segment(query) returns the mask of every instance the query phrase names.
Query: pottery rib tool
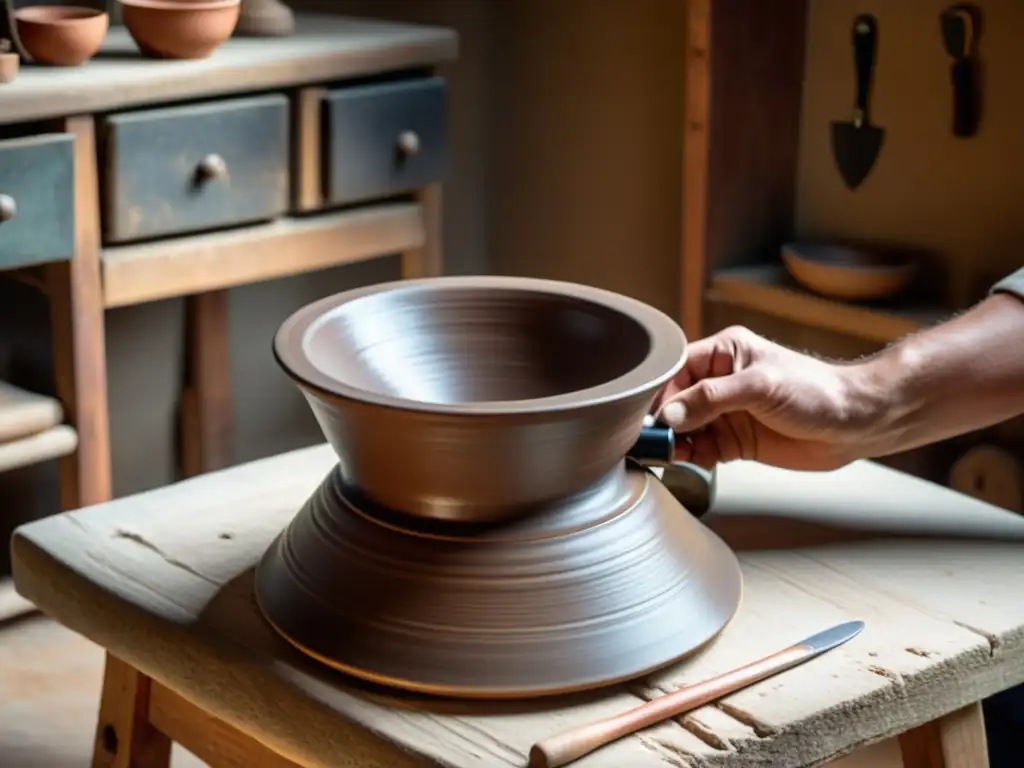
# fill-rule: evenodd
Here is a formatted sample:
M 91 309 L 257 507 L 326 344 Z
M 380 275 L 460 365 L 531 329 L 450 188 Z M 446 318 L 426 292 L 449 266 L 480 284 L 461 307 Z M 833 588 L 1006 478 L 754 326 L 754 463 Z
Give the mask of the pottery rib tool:
M 880 152 L 884 137 L 884 129 L 870 123 L 869 104 L 877 50 L 877 23 L 875 17 L 869 14 L 860 14 L 854 21 L 852 38 L 856 76 L 856 100 L 852 122 L 832 122 L 831 135 L 834 158 L 843 179 L 849 189 L 856 189 L 870 173 Z
M 851 621 L 816 634 L 790 647 L 752 663 L 704 681 L 687 686 L 621 714 L 587 725 L 576 728 L 537 743 L 530 749 L 529 768 L 559 768 L 625 736 L 670 718 L 676 717 L 778 673 L 795 667 L 843 644 L 858 635 L 865 626 L 862 621 Z

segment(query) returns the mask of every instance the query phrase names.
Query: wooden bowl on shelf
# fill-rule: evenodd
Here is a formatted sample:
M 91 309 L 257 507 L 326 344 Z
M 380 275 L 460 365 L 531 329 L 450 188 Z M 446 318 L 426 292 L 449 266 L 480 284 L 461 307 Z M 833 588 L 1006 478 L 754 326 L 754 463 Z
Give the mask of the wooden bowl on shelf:
M 903 290 L 915 276 L 919 267 L 919 261 L 909 254 L 823 243 L 786 243 L 781 250 L 782 260 L 789 274 L 802 286 L 812 292 L 826 297 L 849 301 L 868 301 L 889 298 Z
M 109 18 L 108 13 L 91 8 L 69 5 L 50 6 L 38 5 L 16 9 L 14 15 L 18 36 L 25 52 L 34 62 L 52 66 L 78 66 L 89 60 L 100 49 L 109 28 Z
M 123 21 L 130 34 L 145 55 L 156 58 L 181 59 L 202 59 L 209 56 L 232 35 L 239 19 L 241 0 L 120 0 L 123 12 Z

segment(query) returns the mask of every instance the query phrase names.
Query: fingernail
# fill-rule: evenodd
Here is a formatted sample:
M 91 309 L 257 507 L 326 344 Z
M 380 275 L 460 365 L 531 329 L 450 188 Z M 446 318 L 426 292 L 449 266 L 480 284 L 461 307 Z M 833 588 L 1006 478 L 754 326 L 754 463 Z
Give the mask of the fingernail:
M 661 413 L 661 419 L 670 426 L 677 427 L 681 425 L 685 419 L 686 413 L 684 405 L 678 402 L 673 402 L 665 406 Z

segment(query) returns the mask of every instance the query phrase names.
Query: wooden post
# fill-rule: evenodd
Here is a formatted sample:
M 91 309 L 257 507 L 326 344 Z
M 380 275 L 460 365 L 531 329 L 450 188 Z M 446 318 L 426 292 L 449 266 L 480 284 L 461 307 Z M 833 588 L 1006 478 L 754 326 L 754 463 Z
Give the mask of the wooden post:
M 401 272 L 404 279 L 439 276 L 443 274 L 442 217 L 442 185 L 431 185 L 422 190 L 417 196 L 423 210 L 425 233 L 425 240 L 422 247 L 403 253 Z
M 907 732 L 899 737 L 900 747 L 904 768 L 983 768 L 989 765 L 984 718 L 981 703 L 975 703 Z
M 78 433 L 78 450 L 61 460 L 61 504 L 66 510 L 108 501 L 112 495 L 105 345 L 104 311 L 101 276 L 101 246 L 99 196 L 94 121 L 90 115 L 65 119 L 64 130 L 75 137 L 75 252 L 69 261 L 47 267 L 47 287 L 50 298 L 56 392 L 69 421 Z
M 152 681 L 129 665 L 107 653 L 98 725 L 95 739 L 92 768 L 170 768 L 171 742 L 169 738 L 155 729 L 149 722 L 149 703 Z
M 181 400 L 181 463 L 184 476 L 190 477 L 229 466 L 232 460 L 233 428 L 233 403 L 230 378 L 230 347 L 228 310 L 229 291 L 221 290 L 191 296 L 186 299 L 186 381 Z

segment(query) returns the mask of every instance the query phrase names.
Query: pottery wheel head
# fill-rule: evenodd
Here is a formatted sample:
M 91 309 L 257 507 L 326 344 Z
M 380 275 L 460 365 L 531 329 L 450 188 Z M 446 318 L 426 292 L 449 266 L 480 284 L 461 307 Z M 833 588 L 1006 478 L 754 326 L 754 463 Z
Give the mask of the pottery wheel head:
M 276 360 L 302 389 L 325 435 L 338 454 L 344 483 L 378 504 L 414 515 L 467 521 L 504 519 L 586 491 L 616 466 L 636 439 L 656 391 L 684 364 L 686 341 L 676 322 L 656 309 L 624 296 L 582 285 L 534 279 L 501 277 L 450 277 L 382 284 L 338 294 L 305 307 L 286 320 L 274 339 Z
M 373 684 L 439 697 L 510 699 L 567 693 L 636 678 L 681 658 L 713 639 L 734 615 L 741 597 L 741 574 L 736 557 L 719 538 L 684 510 L 652 473 L 618 467 L 592 492 L 552 513 L 503 524 L 459 524 L 422 518 L 402 519 L 353 501 L 344 489 L 339 470 L 335 468 L 280 537 L 269 548 L 258 567 L 255 586 L 258 604 L 271 625 L 297 648 L 326 665 Z

